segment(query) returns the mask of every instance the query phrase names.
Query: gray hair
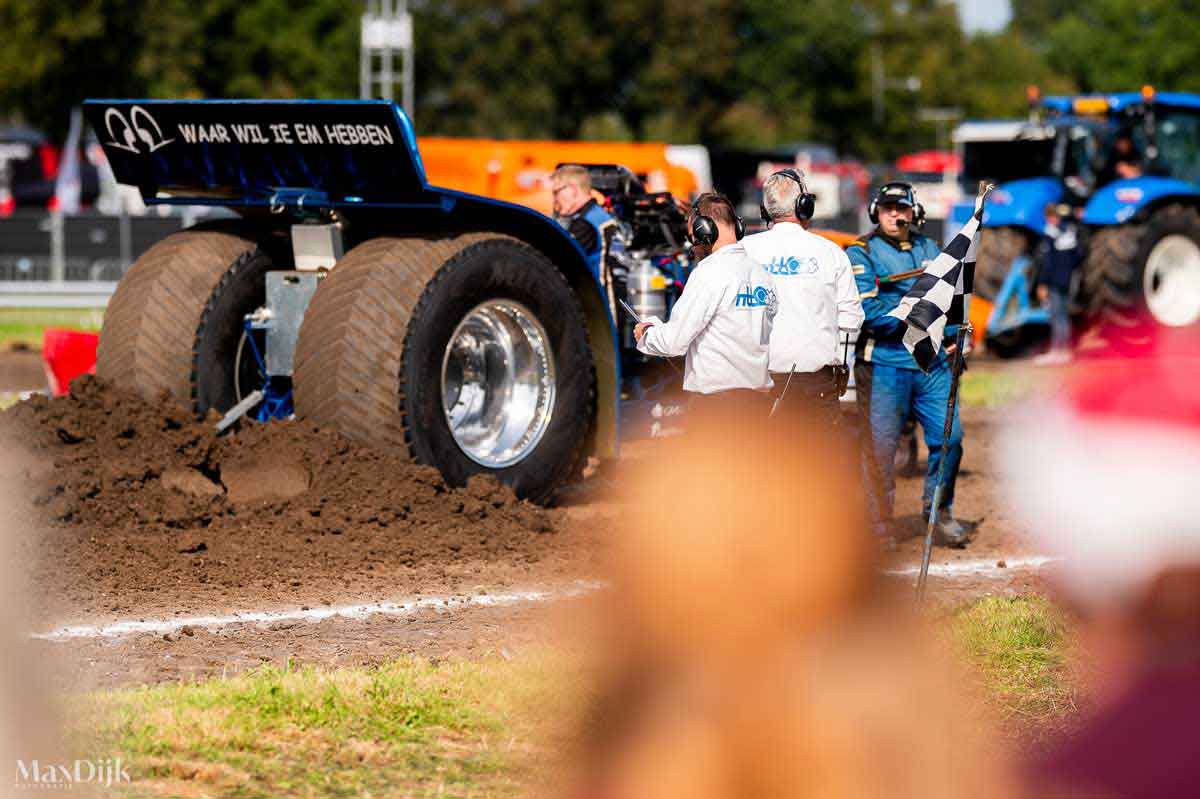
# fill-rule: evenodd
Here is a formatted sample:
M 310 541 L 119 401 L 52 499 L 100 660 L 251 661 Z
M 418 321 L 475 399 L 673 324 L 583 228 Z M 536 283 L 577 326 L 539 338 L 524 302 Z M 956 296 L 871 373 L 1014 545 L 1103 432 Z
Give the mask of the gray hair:
M 795 213 L 796 202 L 801 192 L 801 186 L 793 179 L 785 175 L 777 173 L 767 178 L 763 185 L 763 203 L 769 216 L 773 221 L 793 217 Z
M 574 184 L 585 192 L 589 192 L 592 187 L 590 174 L 587 168 L 579 164 L 564 164 L 557 167 L 550 175 L 551 181 L 559 181 L 565 184 Z

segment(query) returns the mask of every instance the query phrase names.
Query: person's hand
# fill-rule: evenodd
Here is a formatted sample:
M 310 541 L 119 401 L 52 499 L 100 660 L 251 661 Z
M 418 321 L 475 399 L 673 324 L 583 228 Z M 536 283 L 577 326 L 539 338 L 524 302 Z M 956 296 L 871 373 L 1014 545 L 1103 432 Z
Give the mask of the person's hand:
M 1118 162 L 1115 167 L 1115 171 L 1121 179 L 1127 179 L 1136 178 L 1142 176 L 1143 172 L 1142 168 L 1138 164 L 1127 162 Z
M 646 330 L 653 326 L 653 323 L 645 322 L 636 324 L 634 331 L 635 340 L 640 343 L 641 339 L 645 334 Z
M 952 357 L 957 350 L 957 343 L 953 340 L 947 339 L 944 345 L 944 349 L 948 357 Z
M 1039 285 L 1036 290 L 1037 301 L 1041 304 L 1047 303 L 1049 295 L 1048 288 L 1046 285 Z

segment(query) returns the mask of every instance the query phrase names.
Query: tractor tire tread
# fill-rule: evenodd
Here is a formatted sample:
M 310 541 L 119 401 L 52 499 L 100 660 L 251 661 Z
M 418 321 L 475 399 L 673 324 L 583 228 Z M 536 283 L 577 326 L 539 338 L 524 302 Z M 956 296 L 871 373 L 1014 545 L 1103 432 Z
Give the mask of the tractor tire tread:
M 328 425 L 355 439 L 394 447 L 408 453 L 399 404 L 401 348 L 407 324 L 423 287 L 445 262 L 442 253 L 456 252 L 483 237 L 477 233 L 450 238 L 434 249 L 421 239 L 385 237 L 368 240 L 351 250 L 325 279 L 314 296 L 302 324 L 296 352 L 294 382 L 297 414 L 322 425 Z M 381 371 L 389 377 L 379 380 Z
M 97 375 L 120 387 L 132 390 L 151 400 L 165 392 L 182 403 L 190 404 L 192 397 L 192 351 L 209 298 L 233 262 L 257 246 L 254 241 L 232 230 L 211 229 L 178 231 L 155 245 L 138 259 L 118 285 L 107 311 L 97 350 Z

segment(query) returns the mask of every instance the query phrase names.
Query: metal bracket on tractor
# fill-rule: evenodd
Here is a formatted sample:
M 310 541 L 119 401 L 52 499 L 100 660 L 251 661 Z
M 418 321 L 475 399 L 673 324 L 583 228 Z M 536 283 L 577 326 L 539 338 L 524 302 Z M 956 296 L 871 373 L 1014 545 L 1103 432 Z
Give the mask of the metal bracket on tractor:
M 236 386 L 240 401 L 217 424 L 218 431 L 222 431 L 251 411 L 258 422 L 290 418 L 294 413 L 292 387 L 295 349 L 305 312 L 326 272 L 308 271 L 277 271 L 266 274 L 266 304 L 245 316 L 243 337 L 234 369 L 239 376 L 243 373 L 243 358 L 253 358 L 257 385 L 250 387 Z M 254 395 L 258 395 L 258 401 L 247 402 Z

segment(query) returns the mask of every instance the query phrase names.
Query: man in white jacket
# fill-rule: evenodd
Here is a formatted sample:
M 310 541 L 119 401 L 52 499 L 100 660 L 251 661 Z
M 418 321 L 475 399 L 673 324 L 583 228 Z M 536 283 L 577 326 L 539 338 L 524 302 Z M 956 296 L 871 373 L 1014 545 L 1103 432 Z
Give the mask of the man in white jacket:
M 717 193 L 702 194 L 694 203 L 688 225 L 697 255 L 704 256 L 693 270 L 666 323 L 641 323 L 634 329 L 639 352 L 662 357 L 686 355 L 683 388 L 692 395 L 692 411 L 721 406 L 741 406 L 767 412 L 766 398 L 772 384 L 768 371 L 768 347 L 774 299 L 762 268 L 748 255 L 740 242 L 741 223 L 728 199 Z
M 822 424 L 836 425 L 840 415 L 835 367 L 843 363 L 843 353 L 839 351 L 839 330 L 853 334 L 862 326 L 864 315 L 849 258 L 838 245 L 803 228 L 814 213 L 815 197 L 808 192 L 802 174 L 791 168 L 773 174 L 764 182 L 761 215 L 770 229 L 747 237 L 743 243 L 747 252 L 768 272 L 772 288 L 778 300 L 778 312 L 774 317 L 769 350 L 769 366 L 777 391 L 781 391 L 792 375 L 781 410 L 804 415 Z

